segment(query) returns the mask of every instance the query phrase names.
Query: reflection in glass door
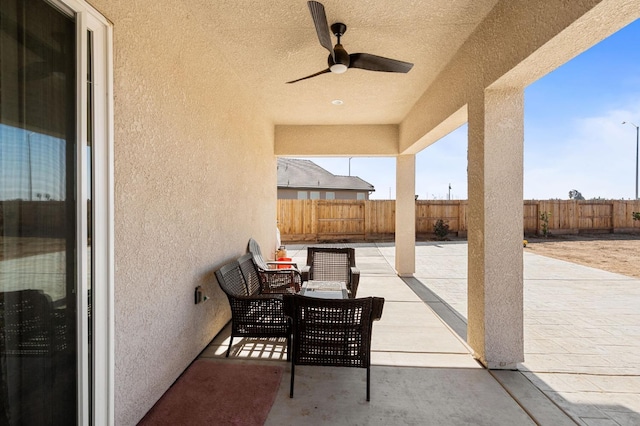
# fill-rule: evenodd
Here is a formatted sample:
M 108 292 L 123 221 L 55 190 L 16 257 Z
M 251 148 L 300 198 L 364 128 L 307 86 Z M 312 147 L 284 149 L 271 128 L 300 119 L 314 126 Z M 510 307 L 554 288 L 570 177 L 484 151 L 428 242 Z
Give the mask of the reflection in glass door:
M 76 26 L 74 19 L 41 0 L 2 0 L 0 6 L 0 326 L 0 425 L 59 425 L 76 424 L 78 416 L 78 389 L 82 380 L 78 374 L 78 317 L 79 311 L 78 240 L 85 246 L 92 222 L 80 220 L 78 214 L 90 215 L 90 203 L 78 196 L 81 181 L 89 178 L 78 169 L 79 159 L 76 130 L 77 124 Z M 89 230 L 77 225 L 86 222 Z

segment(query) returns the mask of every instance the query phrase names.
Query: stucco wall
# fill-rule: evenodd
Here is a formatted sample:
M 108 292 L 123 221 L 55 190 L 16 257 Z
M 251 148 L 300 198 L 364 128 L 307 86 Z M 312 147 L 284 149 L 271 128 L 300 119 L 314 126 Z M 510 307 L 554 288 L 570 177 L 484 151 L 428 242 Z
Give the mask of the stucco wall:
M 399 126 L 392 124 L 382 125 L 289 125 L 279 125 L 275 127 L 275 154 L 280 155 L 311 156 L 316 155 L 331 155 L 342 156 L 355 155 L 388 156 L 396 155 L 398 150 Z
M 175 2 L 97 0 L 92 2 L 114 25 L 115 173 L 115 245 L 116 265 L 115 288 L 115 420 L 118 425 L 135 425 L 230 318 L 228 303 L 214 279 L 213 271 L 223 263 L 245 252 L 248 239 L 252 236 L 265 245 L 275 242 L 276 162 L 273 151 L 273 125 L 252 103 L 228 65 L 222 64 L 209 35 L 194 20 L 194 12 Z M 201 284 L 211 300 L 199 305 L 194 305 L 194 288 Z

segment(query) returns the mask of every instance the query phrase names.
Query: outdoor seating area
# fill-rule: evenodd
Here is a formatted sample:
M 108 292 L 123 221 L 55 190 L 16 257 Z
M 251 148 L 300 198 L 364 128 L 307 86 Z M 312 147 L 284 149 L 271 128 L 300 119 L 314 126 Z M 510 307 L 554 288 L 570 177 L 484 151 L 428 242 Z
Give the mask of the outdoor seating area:
M 318 424 L 378 424 L 396 421 L 400 424 L 467 424 L 490 425 L 537 424 L 569 425 L 608 424 L 636 424 L 640 419 L 637 357 L 638 339 L 628 337 L 622 345 L 612 334 L 620 335 L 637 320 L 638 280 L 528 253 L 525 257 L 525 283 L 528 299 L 525 303 L 526 356 L 518 371 L 486 370 L 474 359 L 466 342 L 466 296 L 467 242 L 421 243 L 415 247 L 420 259 L 414 278 L 399 278 L 392 268 L 396 254 L 393 244 L 353 244 L 362 276 L 359 291 L 362 297 L 384 296 L 384 316 L 373 323 L 371 341 L 371 372 L 373 379 L 371 402 L 364 404 L 365 378 L 360 369 L 296 364 L 295 369 L 295 398 L 290 398 L 289 374 L 292 365 L 285 356 L 286 339 L 245 339 L 234 347 L 235 357 L 225 358 L 231 326 L 226 326 L 203 352 L 201 358 L 243 365 L 283 365 L 285 372 L 266 424 L 298 424 L 303 421 Z M 287 246 L 294 261 L 302 265 L 307 255 L 307 246 Z M 558 300 L 559 288 L 568 295 Z M 557 324 L 550 334 L 550 324 Z
M 370 374 L 372 323 L 381 318 L 385 298 L 377 297 L 355 298 L 360 273 L 355 264 L 355 250 L 351 248 L 308 247 L 308 262 L 301 275 L 292 261 L 286 269 L 271 269 L 262 257 L 260 247 L 252 238 L 249 243 L 249 252 L 239 258 L 224 265 L 215 272 L 216 279 L 227 296 L 231 310 L 231 330 L 225 357 L 229 357 L 235 338 L 282 339 L 286 341 L 287 360 L 291 361 L 291 376 L 290 397 L 293 397 L 295 370 L 295 365 L 314 365 L 366 368 L 366 400 L 370 401 Z M 300 277 L 304 283 L 300 287 Z
M 372 301 L 371 317 L 363 323 L 371 325 L 369 356 L 370 378 L 363 372 L 363 368 L 346 368 L 328 359 L 327 364 L 305 363 L 296 355 L 295 330 L 289 358 L 284 357 L 287 342 L 283 339 L 244 339 L 233 347 L 234 357 L 225 358 L 232 325 L 225 327 L 202 354 L 200 358 L 244 365 L 281 365 L 286 368 L 265 425 L 310 423 L 331 425 L 364 424 L 424 424 L 427 420 L 433 424 L 463 424 L 462 419 L 474 419 L 476 424 L 492 425 L 535 424 L 526 413 L 482 366 L 473 359 L 467 346 L 395 272 L 378 247 L 367 245 L 354 245 L 362 276 L 359 292 L 361 299 Z M 288 247 L 294 260 L 303 263 L 307 255 L 307 246 Z M 309 304 L 337 301 L 286 295 L 285 300 L 307 299 Z M 567 417 L 558 408 L 555 425 L 566 424 Z M 346 299 L 338 302 L 359 303 L 359 299 Z M 285 311 L 290 314 L 291 302 L 285 302 Z M 378 297 L 384 299 L 384 315 L 380 315 L 383 305 Z M 367 392 L 369 378 L 371 382 L 370 396 Z

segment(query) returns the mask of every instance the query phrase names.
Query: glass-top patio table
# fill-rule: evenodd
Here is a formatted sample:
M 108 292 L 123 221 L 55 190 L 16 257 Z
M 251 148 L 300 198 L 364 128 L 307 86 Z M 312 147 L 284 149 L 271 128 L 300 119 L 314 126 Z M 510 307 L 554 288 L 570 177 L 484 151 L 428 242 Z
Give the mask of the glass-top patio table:
M 303 283 L 299 294 L 309 297 L 332 299 L 348 299 L 348 291 L 346 285 L 346 283 L 338 281 L 323 281 L 311 280 Z

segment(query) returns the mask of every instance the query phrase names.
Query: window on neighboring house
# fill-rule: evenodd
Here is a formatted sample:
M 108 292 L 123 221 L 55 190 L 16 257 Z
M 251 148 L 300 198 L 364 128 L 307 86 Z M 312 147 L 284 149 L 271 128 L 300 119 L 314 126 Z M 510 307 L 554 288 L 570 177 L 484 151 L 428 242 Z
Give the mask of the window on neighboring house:
M 318 191 L 310 191 L 310 196 L 309 198 L 313 200 L 319 200 L 320 198 L 320 192 Z
M 297 199 L 298 199 L 302 200 L 307 199 L 307 192 L 305 191 L 298 191 L 297 194 Z
M 335 198 L 335 192 L 326 192 L 325 199 L 330 200 L 334 200 Z
M 358 192 L 357 195 L 356 199 L 359 200 L 365 200 L 365 193 Z

